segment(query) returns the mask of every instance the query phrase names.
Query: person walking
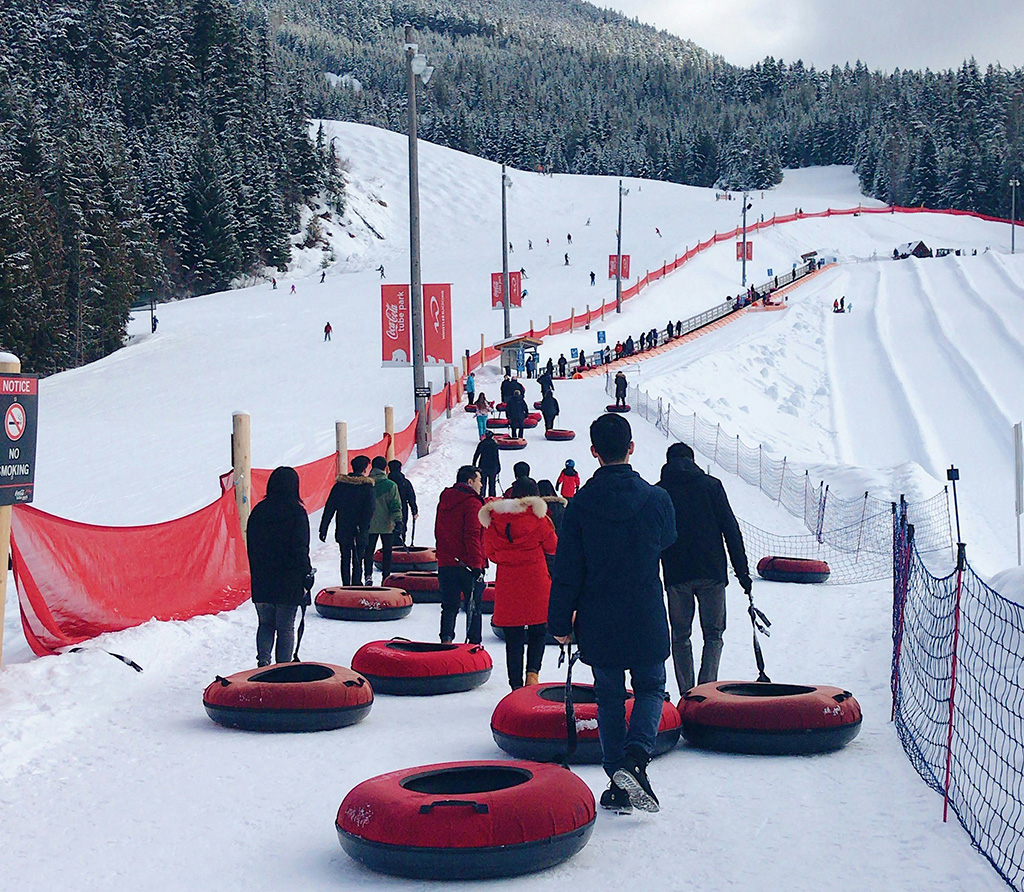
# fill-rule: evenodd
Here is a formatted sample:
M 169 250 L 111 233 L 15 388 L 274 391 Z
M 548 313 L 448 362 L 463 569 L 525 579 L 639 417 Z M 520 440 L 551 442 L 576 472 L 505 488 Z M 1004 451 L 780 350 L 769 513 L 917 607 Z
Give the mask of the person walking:
M 625 375 L 621 370 L 616 373 L 614 381 L 615 387 L 615 407 L 626 407 L 626 398 L 628 383 Z
M 397 485 L 387 477 L 387 459 L 383 456 L 374 456 L 371 465 L 370 476 L 374 483 L 374 510 L 369 527 L 369 533 L 365 555 L 365 586 L 372 586 L 373 563 L 378 540 L 380 541 L 382 556 L 382 577 L 390 576 L 393 545 L 393 531 L 402 518 L 401 503 Z
M 322 285 L 325 281 L 326 274 L 326 270 L 322 270 L 320 281 Z
M 596 275 L 594 271 L 590 271 L 590 283 L 591 287 L 595 286 L 596 280 Z
M 566 266 L 570 265 L 568 253 L 565 253 L 564 258 L 564 265 Z
M 324 328 L 324 341 L 326 342 L 331 340 L 332 326 L 328 320 Z
M 567 459 L 563 468 L 556 480 L 556 485 L 565 499 L 570 500 L 575 496 L 579 489 L 580 485 L 580 477 L 575 468 L 575 464 L 573 459 Z
M 557 534 L 560 529 L 565 510 L 568 503 L 566 499 L 558 495 L 552 482 L 546 479 L 537 480 L 539 495 L 547 504 L 548 516 L 551 520 Z M 553 567 L 553 555 L 548 558 L 549 570 Z
M 371 461 L 366 455 L 357 455 L 351 461 L 351 474 L 339 476 L 332 487 L 322 514 L 319 530 L 319 540 L 324 543 L 332 518 L 335 523 L 335 539 L 339 547 L 342 586 L 359 585 L 363 582 L 362 569 L 375 505 L 373 480 L 367 476 Z
M 299 496 L 299 476 L 293 467 L 283 466 L 275 469 L 268 479 L 265 497 L 253 508 L 248 521 L 246 543 L 251 579 L 251 596 L 258 616 L 258 626 L 256 636 L 257 666 L 270 665 L 272 653 L 277 664 L 293 660 L 295 645 L 294 622 L 298 606 L 305 603 L 313 583 L 313 573 L 309 555 L 310 538 L 308 517 Z
M 551 368 L 546 368 L 537 378 L 538 384 L 540 385 L 542 398 L 549 393 L 553 393 L 554 388 L 552 371 Z
M 669 632 L 659 571 L 660 554 L 676 540 L 675 517 L 671 499 L 664 490 L 646 483 L 628 464 L 634 448 L 629 422 L 620 415 L 607 412 L 590 424 L 591 451 L 601 466 L 568 505 L 562 524 L 549 605 L 549 630 L 561 644 L 568 644 L 574 631 L 581 659 L 592 667 L 603 765 L 611 783 L 599 800 L 603 808 L 623 812 L 639 809 L 655 813 L 660 807 L 645 770 L 655 746 L 665 695 L 665 662 L 669 655 Z M 625 719 L 625 671 L 631 675 L 633 706 L 628 730 Z
M 380 273 L 380 277 L 381 279 L 385 278 L 385 269 L 383 264 L 381 264 L 376 270 Z
M 501 402 L 507 405 L 515 385 L 510 375 L 507 372 L 500 385 L 500 402 Z
M 705 472 L 695 463 L 693 449 L 687 444 L 679 442 L 669 446 L 658 485 L 669 494 L 675 510 L 676 542 L 662 553 L 663 578 L 667 587 L 673 663 L 680 696 L 695 685 L 691 632 L 696 603 L 703 639 L 703 647 L 698 684 L 717 680 L 726 623 L 726 588 L 728 580 L 723 538 L 735 573 L 744 592 L 749 594 L 752 586 L 742 535 L 721 481 Z
M 414 486 L 402 470 L 402 461 L 393 458 L 387 465 L 388 477 L 397 485 L 401 508 L 401 524 L 396 524 L 393 535 L 395 544 L 404 544 L 409 527 L 408 521 L 410 514 L 414 520 L 418 518 L 418 508 Z
M 479 469 L 471 465 L 458 468 L 455 484 L 443 490 L 439 498 L 435 521 L 436 552 L 441 603 L 440 638 L 442 643 L 454 642 L 456 621 L 461 601 L 465 602 L 466 618 L 466 641 L 475 644 L 481 643 L 482 627 L 481 615 L 486 561 L 483 549 L 479 512 L 484 502 L 480 494 L 482 482 Z
M 475 373 L 470 371 L 465 380 L 465 387 L 467 398 L 467 404 L 471 404 L 475 402 L 475 394 L 476 390 Z
M 517 479 L 512 488 L 512 498 L 488 502 L 478 511 L 483 530 L 483 543 L 486 556 L 497 565 L 493 624 L 504 631 L 507 675 L 511 689 L 516 690 L 524 686 L 524 647 L 526 651 L 525 685 L 538 684 L 546 640 L 550 579 L 546 556 L 556 554 L 557 537 L 544 500 L 540 498 L 537 484 L 529 477 Z
M 502 497 L 507 499 L 512 497 L 512 488 L 519 479 L 526 477 L 530 477 L 531 473 L 531 469 L 529 463 L 522 461 L 516 461 L 513 466 L 513 482 L 505 490 Z
M 524 424 L 529 410 L 520 390 L 513 389 L 506 406 L 506 416 L 509 422 L 510 438 L 522 438 L 524 433 Z
M 550 392 L 541 399 L 540 410 L 544 420 L 546 432 L 550 430 L 554 427 L 555 420 L 560 411 L 558 402 L 552 393 Z
M 485 394 L 482 391 L 476 399 L 476 419 L 479 437 L 483 438 L 487 429 L 486 424 L 489 416 L 494 407 L 493 403 L 488 401 Z
M 481 476 L 481 494 L 490 497 L 495 497 L 497 492 L 497 478 L 500 472 L 500 452 L 492 430 L 488 430 L 478 444 L 473 457 L 473 465 L 479 468 Z
M 290 291 L 291 296 L 296 294 L 296 285 L 292 283 Z

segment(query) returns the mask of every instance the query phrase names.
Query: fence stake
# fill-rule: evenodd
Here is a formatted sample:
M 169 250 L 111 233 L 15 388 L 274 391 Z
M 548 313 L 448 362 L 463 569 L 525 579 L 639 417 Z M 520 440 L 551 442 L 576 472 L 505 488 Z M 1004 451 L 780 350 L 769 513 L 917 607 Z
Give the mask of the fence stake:
M 869 496 L 868 491 L 865 491 L 861 517 L 858 529 L 858 533 L 857 544 L 855 552 L 855 563 L 859 558 L 859 551 L 862 538 L 863 525 L 865 517 L 867 504 Z
M 8 572 L 8 562 L 10 554 L 10 538 L 13 513 L 13 505 L 0 506 L 0 555 L 3 563 L 0 569 L 0 665 L 2 665 L 2 633 L 4 625 Z M 0 362 L 0 373 L 7 374 L 21 374 L 21 360 L 8 352 L 4 360 Z
M 829 489 L 822 480 L 819 486 L 822 493 L 820 503 L 819 516 L 817 524 L 817 530 L 816 534 L 818 543 L 822 543 L 822 536 L 828 493 Z
M 736 476 L 739 477 L 740 475 L 740 437 L 737 433 L 736 438 Z
M 666 438 L 670 438 L 671 434 L 671 403 L 669 402 L 667 406 L 666 421 Z
M 720 422 L 716 426 L 716 438 L 714 452 L 713 456 L 712 465 L 717 465 L 717 456 L 719 439 L 720 431 Z
M 348 439 L 347 422 L 339 421 L 336 424 L 336 450 L 337 454 L 336 465 L 336 476 L 340 477 L 348 473 Z
M 762 444 L 759 443 L 758 448 L 759 461 L 758 480 L 759 488 L 763 493 L 763 472 L 762 467 L 763 449 Z
M 777 502 L 781 505 L 781 500 L 783 492 L 784 486 L 784 479 L 786 470 L 787 462 L 787 457 L 784 456 L 782 468 L 782 472 L 780 478 L 779 494 Z
M 251 508 L 251 428 L 250 417 L 247 413 L 237 412 L 232 415 L 232 464 L 236 503 L 238 510 L 243 539 L 246 537 L 247 524 Z
M 962 580 L 966 561 L 965 556 L 965 543 L 957 542 L 957 574 L 955 596 L 954 619 L 954 628 L 951 659 L 951 673 L 949 703 L 949 713 L 945 772 L 943 821 L 947 822 L 949 799 L 949 788 L 951 769 L 951 754 L 955 700 L 956 678 L 958 659 L 958 644 L 960 627 Z
M 570 333 L 574 333 L 575 308 L 572 306 L 570 314 L 570 330 L 569 328 Z M 550 328 L 550 320 L 549 322 L 549 330 Z
M 386 459 L 389 461 L 395 458 L 394 445 L 394 435 L 395 431 L 394 422 L 394 408 L 391 406 L 384 406 L 385 420 L 385 433 L 387 438 L 386 455 Z
M 446 418 L 451 418 L 451 392 L 450 369 L 446 364 L 444 367 L 444 384 L 446 396 Z

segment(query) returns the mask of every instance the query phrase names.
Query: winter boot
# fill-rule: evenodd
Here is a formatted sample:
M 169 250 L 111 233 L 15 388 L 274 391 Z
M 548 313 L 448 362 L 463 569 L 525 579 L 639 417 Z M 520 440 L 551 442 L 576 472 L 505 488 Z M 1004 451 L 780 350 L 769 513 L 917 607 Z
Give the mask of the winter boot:
M 539 684 L 539 673 L 532 671 L 526 671 L 526 686 L 530 686 Z
M 633 806 L 628 794 L 613 781 L 611 781 L 608 788 L 601 795 L 600 800 L 600 804 L 602 808 L 615 812 L 617 814 L 626 815 L 631 814 L 633 810 Z
M 627 751 L 626 756 L 621 765 L 614 773 L 612 777 L 613 782 L 626 791 L 633 806 L 641 810 L 653 813 L 660 811 L 660 805 L 647 776 L 646 767 L 651 757 L 637 747 L 630 747 Z

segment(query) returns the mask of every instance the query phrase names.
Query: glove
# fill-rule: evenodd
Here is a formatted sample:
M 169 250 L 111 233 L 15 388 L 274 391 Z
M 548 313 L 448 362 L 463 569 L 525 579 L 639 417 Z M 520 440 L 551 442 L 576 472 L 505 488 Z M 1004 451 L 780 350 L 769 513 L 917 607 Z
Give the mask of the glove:
M 750 595 L 752 590 L 752 580 L 750 576 L 746 574 L 742 576 L 738 576 L 738 580 L 745 594 Z
M 320 532 L 319 535 L 319 539 L 323 544 L 326 540 L 326 533 L 324 532 Z
M 307 591 L 312 589 L 315 583 L 315 579 L 316 569 L 312 568 L 307 574 L 304 581 L 304 586 Z
M 475 585 L 484 579 L 485 571 L 481 568 L 472 568 L 471 571 L 471 577 Z

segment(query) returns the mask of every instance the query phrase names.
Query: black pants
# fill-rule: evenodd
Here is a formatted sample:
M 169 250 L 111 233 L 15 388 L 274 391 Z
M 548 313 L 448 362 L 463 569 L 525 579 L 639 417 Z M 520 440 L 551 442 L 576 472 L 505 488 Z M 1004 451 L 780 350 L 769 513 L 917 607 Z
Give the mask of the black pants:
M 358 533 L 348 539 L 339 543 L 341 576 L 343 586 L 356 585 L 361 585 L 363 581 L 363 576 L 362 572 L 366 549 L 366 535 Z
M 482 635 L 482 597 L 485 584 L 482 580 L 474 586 L 472 570 L 464 566 L 440 567 L 438 573 L 441 602 L 440 638 L 442 642 L 454 641 L 456 621 L 461 604 L 465 600 L 467 619 L 467 641 L 474 644 L 480 644 Z
M 496 496 L 497 488 L 497 471 L 481 471 L 482 486 L 481 489 L 481 495 L 493 497 Z
M 365 551 L 365 577 L 371 580 L 373 571 L 373 560 L 378 538 L 380 539 L 382 555 L 382 575 L 386 578 L 391 572 L 391 568 L 393 544 L 393 533 L 370 533 L 368 539 Z
M 554 426 L 555 421 L 557 414 L 555 413 L 544 413 L 545 430 L 551 430 Z
M 523 438 L 523 422 L 519 422 L 518 424 L 511 419 L 509 419 L 510 437 L 515 438 Z
M 524 682 L 523 669 L 524 646 L 526 650 L 526 671 L 539 673 L 543 659 L 547 630 L 547 623 L 540 623 L 526 627 L 504 627 L 507 672 L 510 686 L 513 690 L 523 687 Z

